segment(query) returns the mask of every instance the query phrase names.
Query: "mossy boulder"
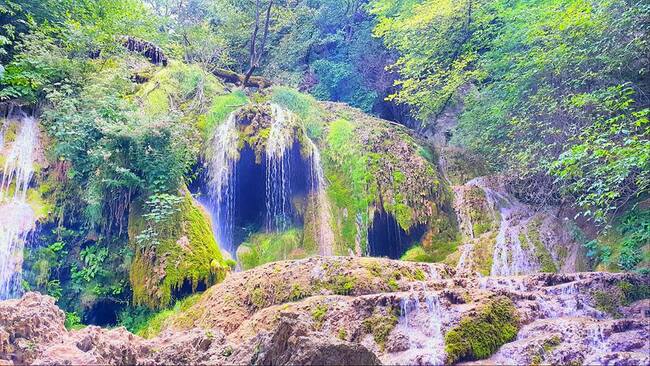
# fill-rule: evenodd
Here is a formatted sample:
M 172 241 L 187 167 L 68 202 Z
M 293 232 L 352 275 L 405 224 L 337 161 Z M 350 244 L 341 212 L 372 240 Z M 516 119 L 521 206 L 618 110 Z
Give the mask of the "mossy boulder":
M 317 249 L 315 245 L 308 247 L 303 245 L 304 241 L 303 232 L 295 228 L 279 233 L 259 233 L 251 235 L 247 240 L 238 247 L 237 253 L 237 257 L 243 269 L 246 270 L 266 263 L 288 259 L 300 259 L 316 253 Z
M 189 65 L 181 62 L 171 61 L 168 67 L 158 68 L 152 72 L 147 82 L 141 85 L 135 97 L 144 115 L 150 118 L 160 118 L 172 113 L 179 113 L 183 121 L 198 128 L 202 133 L 206 138 L 212 129 L 222 121 L 238 105 L 246 103 L 247 99 L 243 92 L 227 92 L 222 82 L 217 78 L 197 65 Z
M 417 226 L 426 225 L 430 230 L 421 246 L 426 249 L 436 248 L 437 244 L 453 241 L 457 230 L 451 212 L 451 192 L 435 167 L 436 158 L 431 150 L 415 139 L 405 127 L 366 115 L 360 111 L 341 104 L 325 103 L 324 136 L 320 142 L 326 176 L 329 182 L 328 193 L 336 212 L 335 233 L 338 233 L 337 249 L 340 254 L 356 253 L 361 254 L 367 252 L 368 246 L 367 232 L 377 211 L 384 211 L 394 217 L 402 230 L 409 232 Z
M 201 207 L 196 204 L 189 193 L 186 191 L 177 213 L 161 227 L 157 228 L 158 236 L 156 245 L 141 245 L 136 238 L 148 227 L 143 215 L 142 205 L 134 204 L 129 215 L 129 234 L 130 242 L 136 252 L 130 272 L 130 280 L 133 291 L 133 301 L 135 305 L 145 305 L 151 308 L 161 308 L 170 304 L 173 299 L 173 293 L 189 283 L 193 292 L 201 284 L 207 287 L 224 279 L 229 269 L 229 261 L 223 257 L 215 240 L 209 219 Z
M 515 339 L 519 329 L 518 315 L 515 306 L 509 298 L 502 296 L 498 296 L 477 310 L 474 314 L 470 314 L 463 317 L 458 325 L 448 331 L 445 337 L 445 351 L 447 355 L 447 364 L 453 364 L 460 361 L 468 361 L 488 358 L 504 344 Z

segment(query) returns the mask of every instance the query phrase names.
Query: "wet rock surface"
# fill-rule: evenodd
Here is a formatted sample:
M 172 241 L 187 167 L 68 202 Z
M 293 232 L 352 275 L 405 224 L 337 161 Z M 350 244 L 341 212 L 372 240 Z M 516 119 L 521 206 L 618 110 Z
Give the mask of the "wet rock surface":
M 56 306 L 53 298 L 29 292 L 21 298 L 0 302 L 0 364 L 256 364 L 260 365 L 283 364 L 442 364 L 448 361 L 445 336 L 452 330 L 457 330 L 462 319 L 477 313 L 495 299 L 507 298 L 514 305 L 520 328 L 515 338 L 502 346 L 493 355 L 472 364 L 591 364 L 640 365 L 650 363 L 648 299 L 639 299 L 650 283 L 649 278 L 631 274 L 595 273 L 552 274 L 506 277 L 482 277 L 466 273 L 455 275 L 454 270 L 446 266 L 363 258 L 316 257 L 305 260 L 274 263 L 234 275 L 208 290 L 197 304 L 166 322 L 161 333 L 153 339 L 143 339 L 121 328 L 105 329 L 93 326 L 73 331 L 64 329 L 65 314 Z M 271 284 L 284 283 L 287 287 L 259 288 L 262 279 Z M 598 292 L 621 296 L 604 303 Z

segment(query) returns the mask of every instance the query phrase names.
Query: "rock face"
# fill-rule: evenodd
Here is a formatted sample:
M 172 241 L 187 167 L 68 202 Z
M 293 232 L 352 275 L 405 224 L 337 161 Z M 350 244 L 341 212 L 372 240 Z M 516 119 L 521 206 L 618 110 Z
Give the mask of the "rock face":
M 223 282 L 210 288 L 195 305 L 167 320 L 161 333 L 153 339 L 144 339 L 119 328 L 108 330 L 92 326 L 77 331 L 65 331 L 64 314 L 50 297 L 28 292 L 20 299 L 0 302 L 0 364 L 254 364 L 259 365 L 292 364 L 335 365 L 354 364 L 444 364 L 452 360 L 480 364 L 649 364 L 650 321 L 649 278 L 630 274 L 594 273 L 554 274 L 487 278 L 465 273 L 457 274 L 449 266 L 366 258 L 317 257 L 304 260 L 277 262 L 232 275 Z M 506 343 L 488 346 L 497 352 L 483 355 L 481 340 L 491 329 L 519 330 Z M 504 308 L 506 319 L 515 319 L 513 324 L 497 324 L 494 319 L 504 319 Z M 473 360 L 476 353 L 484 360 Z M 499 310 L 495 304 L 508 305 Z M 460 351 L 468 343 L 471 347 Z

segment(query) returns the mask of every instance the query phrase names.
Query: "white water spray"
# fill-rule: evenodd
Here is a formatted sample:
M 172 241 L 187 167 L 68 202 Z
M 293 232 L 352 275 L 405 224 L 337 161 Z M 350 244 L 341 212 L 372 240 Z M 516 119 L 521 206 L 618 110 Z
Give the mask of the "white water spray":
M 327 183 L 325 179 L 321 161 L 320 153 L 317 146 L 309 139 L 311 150 L 311 189 L 315 197 L 315 202 L 317 210 L 314 217 L 317 231 L 317 238 L 319 245 L 319 254 L 325 256 L 329 256 L 333 255 L 334 234 L 331 225 L 332 221 L 330 204 L 326 193 Z
M 292 133 L 293 121 L 294 116 L 280 106 L 275 104 L 271 104 L 272 118 L 271 126 L 265 152 L 266 162 L 266 205 L 267 231 L 272 231 L 276 230 L 281 231 L 287 229 L 290 222 L 291 202 L 291 188 L 290 184 L 291 172 L 290 155 L 288 152 L 293 143 L 294 137 Z
M 444 339 L 442 331 L 442 325 L 443 313 L 441 304 L 437 294 L 429 293 L 425 292 L 424 296 L 425 302 L 421 303 L 417 294 L 402 299 L 400 303 L 400 317 L 396 328 L 403 334 L 408 337 L 409 348 L 402 352 L 395 354 L 393 358 L 386 360 L 387 363 L 404 364 L 443 365 L 445 360 L 444 345 Z
M 456 266 L 456 271 L 459 272 L 467 271 L 471 271 L 472 255 L 474 244 L 466 244 L 461 247 L 461 254 L 458 262 Z
M 533 215 L 527 206 L 521 203 L 506 192 L 504 187 L 492 188 L 484 178 L 477 178 L 467 183 L 469 185 L 474 185 L 482 189 L 485 193 L 487 199 L 494 212 L 498 211 L 500 218 L 500 224 L 494 248 L 493 260 L 490 274 L 493 276 L 509 276 L 532 273 L 537 271 L 537 263 L 529 258 L 529 254 L 523 248 L 518 235 L 522 233 L 530 219 Z
M 0 299 L 5 299 L 14 296 L 19 288 L 22 263 L 22 254 L 26 237 L 35 226 L 35 215 L 32 209 L 27 203 L 27 193 L 34 171 L 33 163 L 37 138 L 37 124 L 34 118 L 23 115 L 18 122 L 19 130 L 15 140 L 7 150 L 6 159 L 3 169 L 2 179 L 0 183 Z M 0 146 L 0 151 L 4 147 Z
M 232 112 L 224 123 L 218 126 L 212 139 L 209 150 L 210 158 L 206 163 L 209 176 L 209 194 L 215 205 L 215 222 L 214 229 L 220 246 L 231 254 L 234 250 L 233 245 L 235 192 L 236 164 L 239 157 L 238 144 L 239 138 L 236 117 L 236 112 Z

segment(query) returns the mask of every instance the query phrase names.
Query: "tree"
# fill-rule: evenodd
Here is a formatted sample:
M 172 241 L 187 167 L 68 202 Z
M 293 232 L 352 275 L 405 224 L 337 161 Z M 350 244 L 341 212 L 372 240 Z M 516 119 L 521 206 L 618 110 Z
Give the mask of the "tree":
M 271 15 L 271 11 L 273 7 L 273 0 L 268 0 L 268 5 L 264 5 L 265 8 L 263 22 L 263 32 L 261 40 L 258 45 L 258 39 L 260 28 L 260 12 L 264 10 L 260 0 L 255 0 L 255 13 L 253 29 L 250 37 L 249 46 L 249 65 L 244 78 L 243 84 L 246 85 L 253 73 L 259 66 L 261 58 L 265 50 L 266 44 L 268 37 Z

